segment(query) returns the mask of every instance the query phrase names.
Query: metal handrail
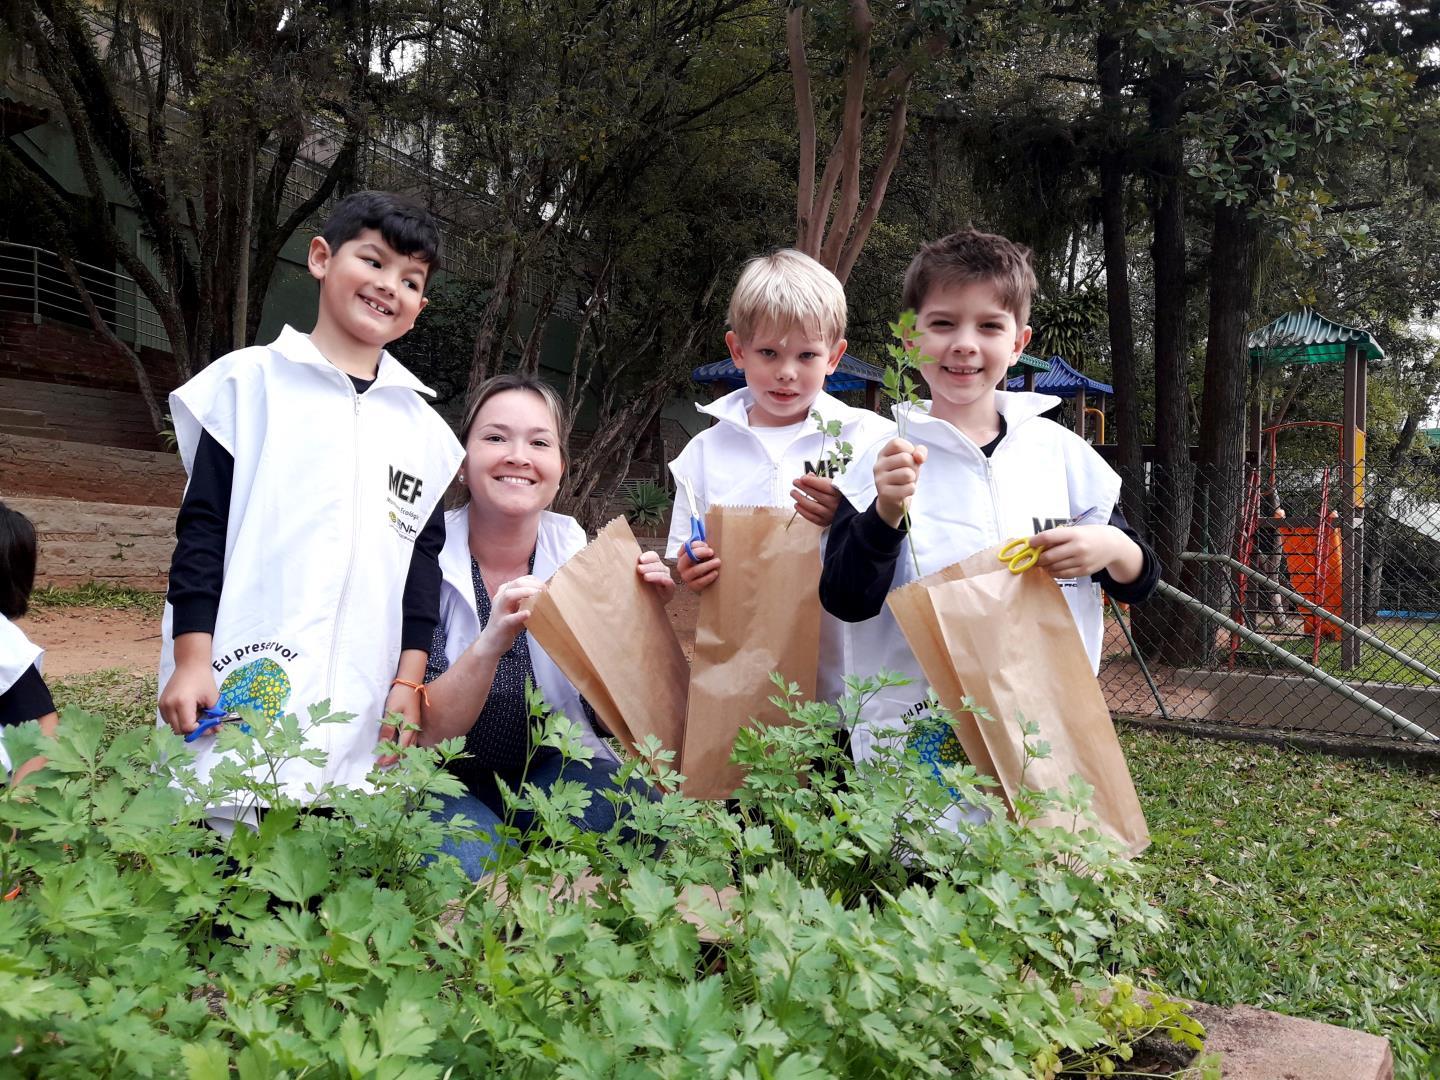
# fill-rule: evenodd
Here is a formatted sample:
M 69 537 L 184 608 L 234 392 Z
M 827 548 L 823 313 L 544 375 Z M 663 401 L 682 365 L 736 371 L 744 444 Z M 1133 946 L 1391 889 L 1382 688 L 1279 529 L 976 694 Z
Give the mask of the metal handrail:
M 1239 635 L 1274 659 L 1291 667 L 1385 721 L 1398 730 L 1418 740 L 1426 742 L 1440 742 L 1440 737 L 1357 690 L 1341 680 L 1270 641 L 1262 635 L 1238 623 L 1222 613 L 1161 580 L 1157 584 L 1157 592 L 1177 602 L 1231 632 Z
M 10 306 L 24 304 L 37 324 L 46 315 L 76 320 L 88 325 L 89 317 L 79 291 L 63 269 L 58 253 L 37 246 L 0 241 L 0 302 L 8 301 Z M 169 352 L 170 342 L 158 314 L 133 279 L 124 274 L 76 260 L 75 265 L 97 310 L 120 339 L 138 347 L 147 346 Z
M 1276 580 L 1229 556 L 1211 553 L 1185 552 L 1180 555 L 1181 560 L 1221 563 L 1273 589 L 1293 602 L 1307 608 L 1324 620 L 1349 633 L 1420 675 L 1440 685 L 1440 673 L 1391 645 L 1369 631 L 1350 623 Z

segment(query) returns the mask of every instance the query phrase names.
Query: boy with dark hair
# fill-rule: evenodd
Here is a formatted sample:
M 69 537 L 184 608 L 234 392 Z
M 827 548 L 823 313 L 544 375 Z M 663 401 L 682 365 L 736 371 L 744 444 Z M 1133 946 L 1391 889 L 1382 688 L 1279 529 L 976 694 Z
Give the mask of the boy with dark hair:
M 434 395 L 383 348 L 409 331 L 426 303 L 424 289 L 439 260 L 439 231 L 430 213 L 408 199 L 382 192 L 359 192 L 341 201 L 309 249 L 308 268 L 320 284 L 317 320 L 309 336 L 287 326 L 272 345 L 247 348 L 223 356 L 170 396 L 180 453 L 190 477 L 180 512 L 162 633 L 159 715 L 179 735 L 197 730 L 197 712 L 209 706 L 277 718 L 329 699 L 332 711 L 355 714 L 349 724 L 309 726 L 307 741 L 328 755 L 324 767 L 289 761 L 278 776 L 287 793 L 308 802 L 307 785 L 365 786 L 378 741 L 391 735 L 380 723 L 392 711 L 418 721 L 418 693 L 439 607 L 439 552 L 444 540 L 442 497 L 464 454 L 452 431 L 420 395 Z M 212 736 L 195 741 L 197 772 L 203 780 L 219 759 Z M 246 807 L 213 807 L 212 820 L 247 817 Z
M 996 235 L 965 229 L 923 247 L 907 270 L 902 303 L 917 314 L 916 339 L 927 362 L 920 368 L 933 400 L 894 408 L 907 436 L 884 439 L 863 453 L 839 483 L 844 496 L 828 536 L 820 594 L 825 609 L 851 625 L 847 650 L 852 675 L 869 676 L 888 669 L 910 677 L 913 685 L 891 689 L 869 701 L 852 735 L 856 760 L 870 756 L 877 741 L 902 736 L 926 695 L 924 674 L 884 602 L 889 590 L 914 578 L 914 563 L 925 576 L 989 546 L 1020 536 L 1043 551 L 1038 565 L 1058 580 L 1097 671 L 1103 634 L 1102 589 L 1121 602 L 1142 601 L 1153 592 L 1159 573 L 1158 562 L 1117 510 L 1121 479 L 1082 438 L 1041 415 L 1059 403 L 1053 396 L 996 390 L 1032 336 L 1027 321 L 1036 284 L 1027 248 Z M 936 749 L 937 760 L 963 760 L 956 745 Z M 908 505 L 910 532 L 902 523 Z

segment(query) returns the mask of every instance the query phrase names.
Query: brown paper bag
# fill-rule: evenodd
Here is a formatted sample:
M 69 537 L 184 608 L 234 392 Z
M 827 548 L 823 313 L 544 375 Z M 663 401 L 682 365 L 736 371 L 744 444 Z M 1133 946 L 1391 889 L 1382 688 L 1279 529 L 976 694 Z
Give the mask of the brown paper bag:
M 814 697 L 819 646 L 819 529 L 801 517 L 789 524 L 793 512 L 774 508 L 715 506 L 706 515 L 707 540 L 723 560 L 726 569 L 702 595 L 691 675 L 681 772 L 687 777 L 682 791 L 693 798 L 720 799 L 729 797 L 744 779 L 745 771 L 729 761 L 740 725 L 786 723 L 786 716 L 767 699 L 777 691 L 769 676 L 774 670 L 798 685 L 807 699 Z
M 626 520 L 619 517 L 605 526 L 591 543 L 561 566 L 527 606 L 531 613 L 526 629 L 592 706 L 600 719 L 632 755 L 639 743 L 652 734 L 679 757 L 683 737 L 688 671 L 683 653 L 656 590 L 642 581 L 636 569 L 641 550 Z
M 1050 743 L 1049 757 L 1032 761 L 1023 773 L 1028 789 L 1064 788 L 1076 773 L 1095 788 L 1092 808 L 1103 833 L 1121 840 L 1133 856 L 1149 846 L 1149 832 L 1108 709 L 1068 605 L 1055 579 L 1038 569 L 1015 575 L 997 558 L 999 548 L 991 548 L 891 594 L 888 603 L 939 701 L 954 715 L 957 740 L 977 770 L 998 780 L 1008 807 L 1020 786 L 1023 761 L 1021 719 L 1039 724 L 1038 739 Z M 980 721 L 961 708 L 966 695 L 988 711 L 995 722 Z M 1051 815 L 1044 824 L 1069 825 L 1069 818 Z

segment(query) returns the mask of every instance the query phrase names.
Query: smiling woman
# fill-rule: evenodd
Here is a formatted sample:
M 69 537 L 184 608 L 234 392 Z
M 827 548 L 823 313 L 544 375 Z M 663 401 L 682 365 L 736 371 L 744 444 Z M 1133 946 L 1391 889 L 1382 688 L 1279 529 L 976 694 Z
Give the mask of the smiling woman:
M 440 618 L 426 671 L 427 700 L 422 707 L 422 745 L 463 735 L 466 757 L 450 765 L 468 789 L 464 795 L 443 799 L 442 818 L 461 814 L 480 826 L 473 839 L 445 846 L 473 879 L 485 873 L 494 842 L 494 827 L 507 818 L 500 785 L 516 791 L 525 781 L 547 790 L 561 779 L 581 782 L 592 790 L 592 799 L 576 823 L 592 831 L 606 831 L 615 824 L 614 806 L 599 793 L 610 786 L 619 763 L 600 735 L 593 711 L 540 647 L 525 632 L 523 603 L 542 589 L 545 579 L 586 544 L 586 535 L 575 519 L 550 512 L 566 463 L 565 442 L 568 426 L 562 403 L 552 388 L 538 380 L 508 374 L 482 384 L 468 411 L 463 431 L 465 458 L 460 477 L 465 490 L 465 504 L 447 514 Z M 551 747 L 531 747 L 531 717 L 526 695 L 527 682 L 535 684 L 551 707 L 581 726 L 593 759 L 567 762 Z M 667 599 L 675 586 L 659 560 L 638 569 Z M 532 814 L 515 813 L 512 823 L 526 830 Z

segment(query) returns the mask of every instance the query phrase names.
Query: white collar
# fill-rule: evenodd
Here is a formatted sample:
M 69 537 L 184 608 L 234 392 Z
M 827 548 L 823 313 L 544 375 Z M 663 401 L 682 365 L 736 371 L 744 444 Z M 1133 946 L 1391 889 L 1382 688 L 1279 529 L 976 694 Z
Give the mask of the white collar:
M 1024 423 L 1043 414 L 1061 403 L 1061 398 L 1032 392 L 995 391 L 996 410 L 1005 420 L 1007 433 Z M 931 400 L 922 400 L 915 404 L 897 403 L 891 410 L 896 420 L 910 428 L 930 428 L 929 437 L 955 437 L 971 442 L 957 427 L 945 420 L 931 415 Z
M 321 353 L 308 334 L 302 333 L 287 324 L 269 348 L 294 363 L 313 365 L 329 368 L 349 377 Z M 371 389 L 387 386 L 400 386 L 433 398 L 436 394 L 434 390 L 424 384 L 387 351 L 381 350 L 376 377 Z
M 754 403 L 753 392 L 746 385 L 710 403 L 696 405 L 697 411 L 719 420 L 750 430 L 748 414 Z M 803 423 L 808 422 L 810 410 L 819 412 L 824 423 L 839 419 L 843 423 L 851 422 L 859 411 L 822 390 L 812 404 Z

